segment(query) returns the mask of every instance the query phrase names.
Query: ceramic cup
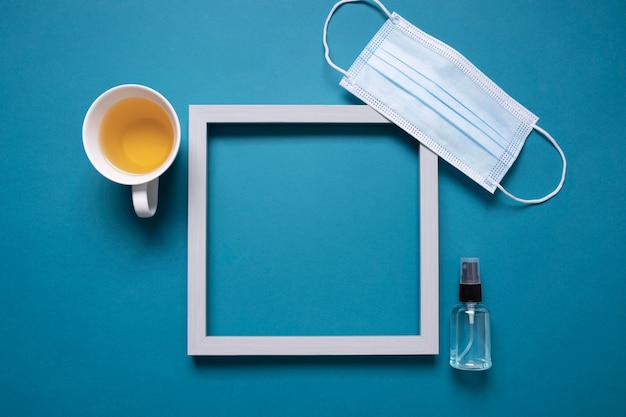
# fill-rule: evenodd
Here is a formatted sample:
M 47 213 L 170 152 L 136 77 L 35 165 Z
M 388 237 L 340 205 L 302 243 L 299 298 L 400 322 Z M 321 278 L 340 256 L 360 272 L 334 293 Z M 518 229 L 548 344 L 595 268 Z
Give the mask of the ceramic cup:
M 160 93 L 146 86 L 134 84 L 126 84 L 111 88 L 100 95 L 91 105 L 85 117 L 82 132 L 84 149 L 92 165 L 105 177 L 114 182 L 132 187 L 132 201 L 137 216 L 144 218 L 153 216 L 157 210 L 159 177 L 165 172 L 175 159 L 180 145 L 180 124 L 176 113 L 172 106 Z

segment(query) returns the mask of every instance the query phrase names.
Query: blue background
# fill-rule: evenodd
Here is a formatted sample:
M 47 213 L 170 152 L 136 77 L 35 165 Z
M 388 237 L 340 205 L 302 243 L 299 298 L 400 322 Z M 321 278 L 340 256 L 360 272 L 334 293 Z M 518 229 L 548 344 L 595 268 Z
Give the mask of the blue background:
M 513 97 L 541 117 L 540 124 L 557 138 L 569 159 L 568 179 L 560 195 L 547 203 L 532 208 L 518 205 L 499 193 L 493 196 L 440 162 L 440 253 L 441 355 L 433 357 L 246 358 L 191 358 L 186 356 L 187 112 L 188 104 L 356 104 L 338 85 L 340 75 L 325 64 L 321 43 L 322 24 L 334 1 L 157 1 L 113 2 L 91 1 L 22 2 L 0 1 L 0 381 L 0 414 L 17 416 L 274 415 L 480 415 L 487 416 L 568 415 L 625 415 L 626 357 L 623 352 L 626 245 L 623 123 L 626 119 L 626 6 L 623 1 L 458 1 L 423 2 L 390 0 L 385 4 L 422 29 L 458 49 Z M 131 210 L 128 189 L 105 180 L 90 166 L 81 145 L 81 123 L 88 106 L 103 90 L 129 81 L 149 85 L 165 95 L 178 112 L 184 132 L 179 158 L 162 179 L 160 209 L 154 219 L 139 220 Z M 459 257 L 480 256 L 486 302 L 492 312 L 494 368 L 486 373 L 470 374 L 454 371 L 447 364 L 447 315 L 456 299 Z M 520 196 L 536 197 L 552 189 L 561 170 L 558 155 L 536 133 L 530 138 L 504 184 Z M 382 16 L 369 7 L 343 6 L 331 25 L 332 53 L 338 64 L 347 67 L 383 22 Z
M 419 145 L 394 126 L 338 125 L 253 125 L 248 126 L 214 125 L 209 126 L 208 155 L 208 313 L 208 333 L 213 335 L 414 335 L 419 332 L 419 297 L 418 284 L 419 258 L 418 197 Z

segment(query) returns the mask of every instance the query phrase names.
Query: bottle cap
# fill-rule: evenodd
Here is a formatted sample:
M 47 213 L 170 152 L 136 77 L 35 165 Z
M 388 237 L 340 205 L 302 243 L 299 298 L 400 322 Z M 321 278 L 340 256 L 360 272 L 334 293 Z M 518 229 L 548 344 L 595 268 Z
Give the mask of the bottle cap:
M 461 302 L 478 302 L 482 301 L 482 295 L 479 265 L 479 258 L 461 258 L 461 274 L 460 281 L 459 298 Z

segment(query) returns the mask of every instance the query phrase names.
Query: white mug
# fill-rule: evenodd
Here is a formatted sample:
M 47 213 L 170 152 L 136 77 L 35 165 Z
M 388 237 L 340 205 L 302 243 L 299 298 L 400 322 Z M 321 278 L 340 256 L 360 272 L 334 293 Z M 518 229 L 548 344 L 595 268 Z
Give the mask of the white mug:
M 153 216 L 157 210 L 159 176 L 165 172 L 175 159 L 180 145 L 180 124 L 176 112 L 168 101 L 158 92 L 145 86 L 134 84 L 127 84 L 114 87 L 101 94 L 91 105 L 85 117 L 82 132 L 84 149 L 92 165 L 105 177 L 117 183 L 132 186 L 132 201 L 137 216 L 144 218 Z

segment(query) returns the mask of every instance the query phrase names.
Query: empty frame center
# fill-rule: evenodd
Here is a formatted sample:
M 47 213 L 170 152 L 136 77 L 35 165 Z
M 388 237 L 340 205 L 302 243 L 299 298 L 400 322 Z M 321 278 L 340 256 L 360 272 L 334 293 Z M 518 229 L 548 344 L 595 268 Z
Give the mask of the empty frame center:
M 413 335 L 419 333 L 419 222 L 418 145 L 391 125 L 364 126 L 317 124 L 223 124 L 212 125 L 208 141 L 207 204 L 207 335 L 219 336 Z

